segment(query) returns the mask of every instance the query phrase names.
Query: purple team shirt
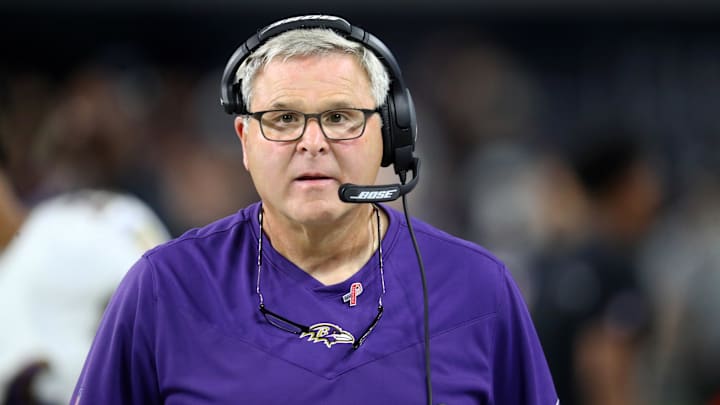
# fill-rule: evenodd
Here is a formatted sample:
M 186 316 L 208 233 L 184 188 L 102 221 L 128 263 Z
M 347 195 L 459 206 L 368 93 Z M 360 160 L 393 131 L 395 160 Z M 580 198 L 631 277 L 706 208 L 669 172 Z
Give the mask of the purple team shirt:
M 270 326 L 258 309 L 257 276 L 258 204 L 254 204 L 236 214 L 186 234 L 145 254 L 127 274 L 108 306 L 74 393 L 73 404 L 339 404 L 426 404 L 424 379 L 422 287 L 418 266 L 403 216 L 391 208 L 383 207 L 391 221 L 383 241 L 385 288 L 383 317 L 359 350 L 331 336 L 299 336 Z M 417 221 L 414 226 L 426 269 L 429 292 L 432 378 L 435 404 L 533 404 L 556 405 L 557 397 L 544 355 L 522 297 L 504 265 L 486 250 Z M 294 321 L 308 325 L 328 323 L 358 337 L 375 317 L 381 286 L 377 255 L 347 281 L 326 287 L 275 251 L 266 237 L 263 249 L 262 292 L 268 309 Z M 363 289 L 353 308 L 341 299 L 359 281 Z

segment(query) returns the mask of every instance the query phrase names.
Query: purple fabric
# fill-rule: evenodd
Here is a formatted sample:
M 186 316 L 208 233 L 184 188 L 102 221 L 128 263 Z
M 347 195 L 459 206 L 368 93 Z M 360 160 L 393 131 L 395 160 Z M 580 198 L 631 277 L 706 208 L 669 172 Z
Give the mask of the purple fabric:
M 403 216 L 391 208 L 383 207 L 390 217 L 390 226 L 383 240 L 386 293 L 383 299 L 385 312 L 378 325 L 358 351 L 347 344 L 324 344 L 270 326 L 258 309 L 256 286 L 258 203 L 237 213 L 149 251 L 129 272 L 108 306 L 75 391 L 73 403 L 80 404 L 316 404 L 333 403 L 356 404 L 378 403 L 425 404 L 423 349 L 422 292 L 418 266 Z M 416 221 L 414 225 L 427 273 L 429 291 L 434 402 L 449 404 L 556 404 L 557 400 L 549 370 L 523 299 L 505 267 L 487 251 Z M 375 316 L 381 286 L 376 255 L 354 276 L 339 285 L 324 286 L 276 252 L 265 239 L 262 289 L 268 309 L 292 320 L 310 325 L 323 322 L 334 324 L 358 337 Z M 341 301 L 353 282 L 362 282 L 363 290 L 354 308 Z

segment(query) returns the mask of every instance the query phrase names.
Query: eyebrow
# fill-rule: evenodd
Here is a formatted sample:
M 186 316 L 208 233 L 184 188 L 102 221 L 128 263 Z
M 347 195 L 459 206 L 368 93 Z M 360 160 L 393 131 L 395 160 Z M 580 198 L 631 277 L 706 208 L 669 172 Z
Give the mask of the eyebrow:
M 363 108 L 343 100 L 341 101 L 332 101 L 324 106 L 324 107 L 318 111 L 325 111 L 337 109 L 352 108 Z M 285 110 L 289 110 L 300 111 L 297 107 L 297 103 L 292 102 L 288 103 L 284 102 L 273 102 L 269 107 L 269 109 Z
M 345 100 L 340 100 L 342 101 L 333 101 L 327 105 L 328 109 L 351 108 L 357 108 L 359 107 L 355 105 L 350 103 Z

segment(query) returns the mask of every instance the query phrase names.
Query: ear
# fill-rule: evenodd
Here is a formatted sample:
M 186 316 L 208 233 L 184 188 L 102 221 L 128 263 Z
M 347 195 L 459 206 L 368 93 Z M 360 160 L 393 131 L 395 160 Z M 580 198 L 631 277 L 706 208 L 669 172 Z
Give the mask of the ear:
M 247 140 L 247 134 L 243 132 L 245 130 L 244 119 L 242 116 L 236 116 L 234 123 L 234 127 L 237 135 L 241 143 L 243 151 L 243 163 L 247 171 L 248 169 L 248 157 L 247 159 L 248 149 L 246 144 Z

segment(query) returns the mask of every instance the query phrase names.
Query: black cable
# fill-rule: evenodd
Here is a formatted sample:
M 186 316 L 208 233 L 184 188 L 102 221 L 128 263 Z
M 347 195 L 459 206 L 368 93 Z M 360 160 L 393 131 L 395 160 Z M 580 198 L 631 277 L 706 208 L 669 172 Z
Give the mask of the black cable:
M 427 405 L 432 405 L 433 401 L 431 376 L 430 357 L 430 341 L 429 318 L 429 310 L 427 284 L 424 265 L 413 228 L 411 222 L 407 207 L 406 195 L 402 195 L 402 203 L 407 225 L 413 244 L 419 266 L 422 281 L 423 299 L 424 348 L 425 374 Z M 401 174 L 401 182 L 405 184 L 405 176 Z

